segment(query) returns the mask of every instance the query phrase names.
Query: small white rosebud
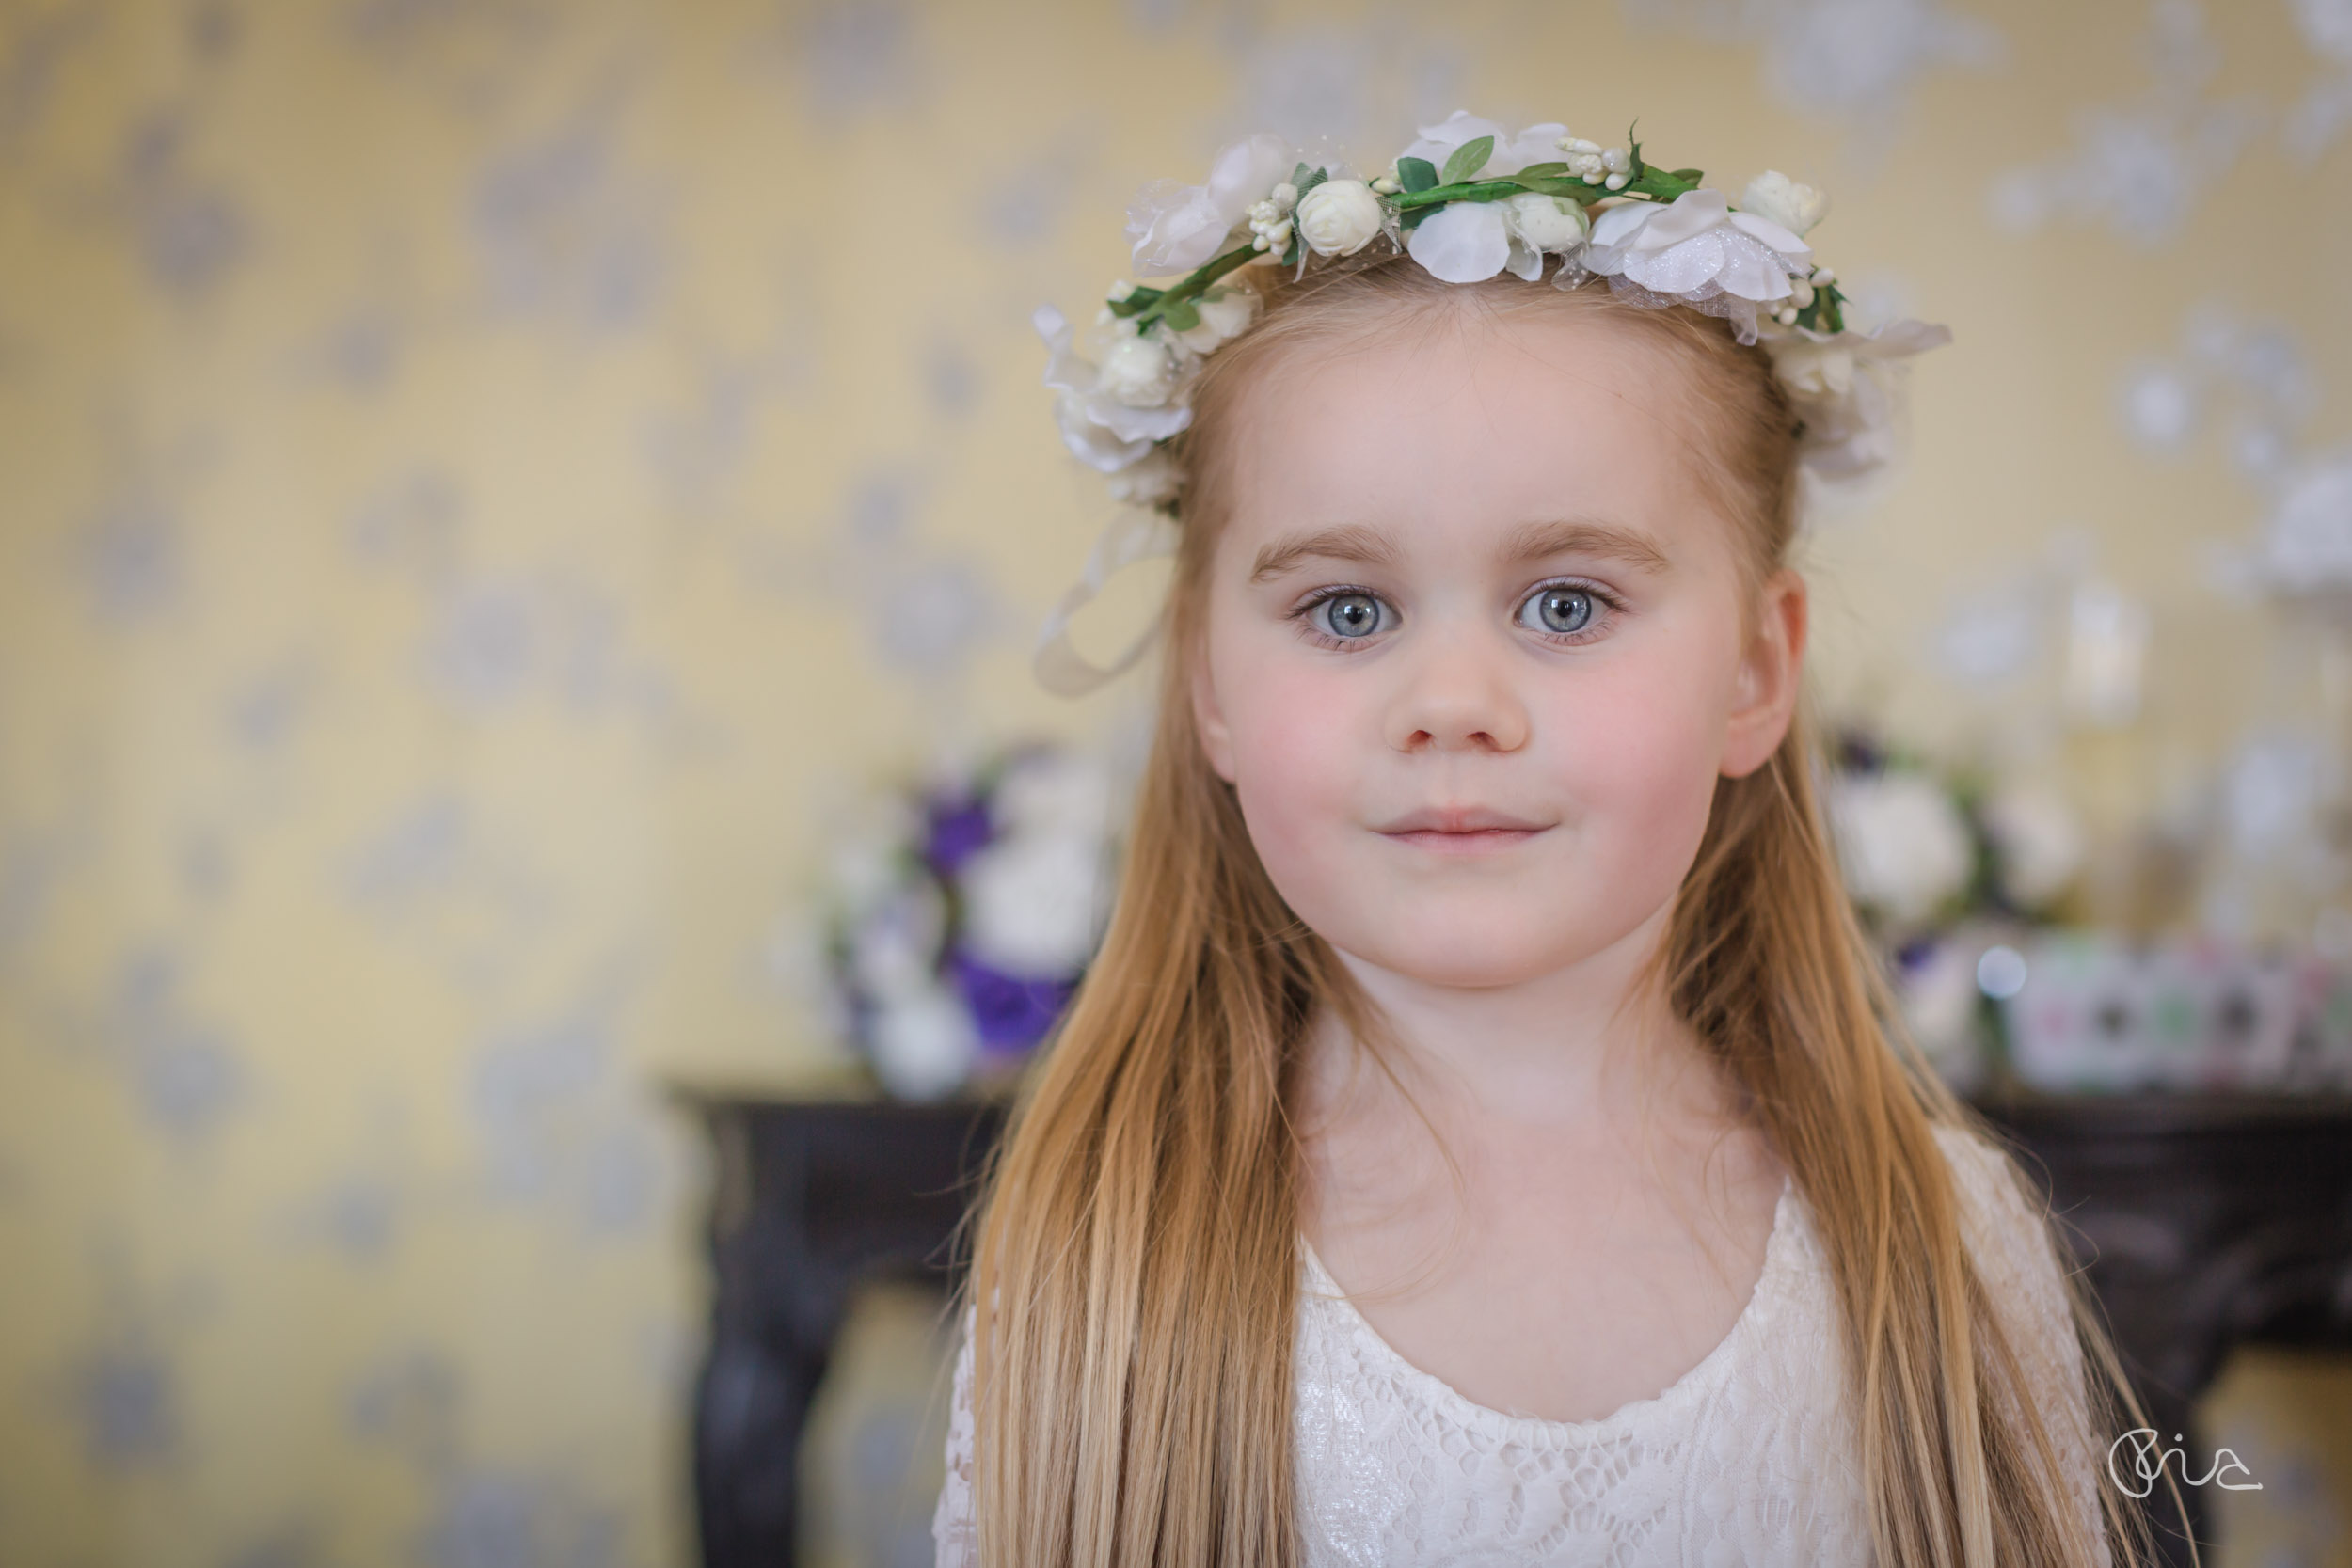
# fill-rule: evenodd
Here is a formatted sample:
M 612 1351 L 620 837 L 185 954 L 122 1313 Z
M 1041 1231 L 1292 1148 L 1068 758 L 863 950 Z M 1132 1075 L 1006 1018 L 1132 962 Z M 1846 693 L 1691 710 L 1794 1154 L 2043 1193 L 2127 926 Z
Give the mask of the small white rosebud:
M 1586 172 L 1581 175 L 1582 182 L 1590 186 L 1603 183 L 1603 176 L 1597 172 Z
M 1826 286 L 1836 281 L 1836 276 L 1831 268 L 1824 266 L 1816 268 L 1812 275 L 1812 282 L 1818 286 Z
M 1797 182 L 1776 170 L 1768 170 L 1750 181 L 1738 204 L 1740 210 L 1772 222 L 1802 237 L 1824 216 L 1829 204 L 1826 194 L 1813 187 Z
M 1270 249 L 1279 250 L 1286 249 L 1292 235 L 1292 224 L 1285 220 L 1273 225 L 1268 230 L 1265 236 Z
M 1098 387 L 1119 403 L 1131 406 L 1159 406 L 1165 403 L 1172 386 L 1173 360 L 1166 345 L 1156 338 L 1131 337 L 1115 343 L 1104 355 L 1098 372 Z
M 1629 183 L 1629 178 L 1623 171 L 1609 174 L 1604 182 L 1607 188 L 1612 191 L 1620 191 Z
M 1108 299 L 1114 302 L 1123 302 L 1135 293 L 1136 284 L 1131 280 L 1121 278 L 1114 282 L 1107 293 Z
M 1581 244 L 1589 233 L 1590 222 L 1579 204 L 1532 191 L 1510 197 L 1503 204 L 1506 224 L 1527 246 L 1541 252 L 1563 252 Z
M 1812 306 L 1815 301 L 1816 291 L 1811 283 L 1801 278 L 1791 280 L 1792 303 L 1800 309 Z
M 1298 188 L 1292 182 L 1286 181 L 1278 184 L 1271 194 L 1270 199 L 1278 211 L 1289 211 L 1298 199 Z
M 1612 147 L 1602 151 L 1600 155 L 1604 168 L 1613 173 L 1629 171 L 1630 166 L 1630 158 L 1627 148 Z
M 1371 182 L 1371 187 L 1375 192 L 1385 195 L 1397 193 L 1401 188 L 1401 182 L 1388 176 L 1384 175 Z
M 1259 232 L 1253 237 L 1252 247 L 1260 251 L 1267 251 L 1269 247 L 1269 241 L 1267 235 L 1263 232 Z
M 1775 319 L 1785 325 L 1793 325 L 1798 320 L 1798 310 L 1791 307 L 1784 307 L 1775 312 Z

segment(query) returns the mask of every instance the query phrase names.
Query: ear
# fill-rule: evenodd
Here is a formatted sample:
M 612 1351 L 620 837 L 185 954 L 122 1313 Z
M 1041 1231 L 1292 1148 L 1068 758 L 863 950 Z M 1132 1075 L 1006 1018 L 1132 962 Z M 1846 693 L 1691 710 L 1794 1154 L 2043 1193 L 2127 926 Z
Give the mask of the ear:
M 1758 594 L 1755 634 L 1740 664 L 1720 769 L 1725 777 L 1741 778 L 1764 765 L 1779 746 L 1792 720 L 1800 690 L 1807 625 L 1806 587 L 1802 576 L 1785 567 L 1772 575 Z
M 1204 637 L 1198 640 L 1189 658 L 1189 687 L 1196 728 L 1202 749 L 1213 769 L 1229 784 L 1235 781 L 1231 732 L 1217 701 L 1209 669 Z

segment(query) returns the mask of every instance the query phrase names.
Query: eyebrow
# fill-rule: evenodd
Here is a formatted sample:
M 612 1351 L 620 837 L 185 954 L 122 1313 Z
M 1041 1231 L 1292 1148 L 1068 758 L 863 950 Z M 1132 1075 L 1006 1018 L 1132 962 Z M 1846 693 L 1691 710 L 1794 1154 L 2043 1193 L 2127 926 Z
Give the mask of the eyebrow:
M 1521 564 L 1563 554 L 1580 554 L 1612 560 L 1644 572 L 1664 572 L 1670 564 L 1665 555 L 1645 536 L 1629 529 L 1587 519 L 1569 518 L 1532 522 L 1518 529 L 1506 539 L 1501 557 L 1506 564 Z M 1399 561 L 1399 550 L 1386 533 L 1359 525 L 1341 525 L 1271 542 L 1259 551 L 1248 580 L 1254 585 L 1280 576 L 1307 559 L 1327 559 L 1392 566 Z

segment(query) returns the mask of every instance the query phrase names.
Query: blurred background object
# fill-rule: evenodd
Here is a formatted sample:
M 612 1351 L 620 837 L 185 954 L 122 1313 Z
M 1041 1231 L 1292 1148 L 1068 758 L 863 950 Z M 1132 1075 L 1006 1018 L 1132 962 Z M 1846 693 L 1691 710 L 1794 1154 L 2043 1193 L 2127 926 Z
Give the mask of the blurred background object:
M 1448 110 L 1622 127 L 1734 189 L 1768 164 L 1832 192 L 1822 244 L 1870 319 L 1908 311 L 1957 334 L 1914 378 L 1913 454 L 1883 486 L 1823 510 L 1809 538 L 1820 706 L 1854 736 L 1836 795 L 1841 846 L 1919 1033 L 1959 1081 L 2206 1095 L 2225 1082 L 2319 1095 L 2340 1077 L 2352 938 L 2352 295 L 2333 282 L 2352 246 L 2352 13 L 2344 1 L 1634 0 L 1565 7 L 1210 0 L 975 6 L 952 0 L 0 0 L 0 1561 L 42 1568 L 681 1568 L 697 1557 L 692 1414 L 723 1286 L 730 1154 L 670 1096 L 948 1116 L 873 1097 L 967 1096 L 1009 1073 L 1098 934 L 1088 858 L 1109 855 L 1149 722 L 1147 673 L 1067 704 L 1031 683 L 1028 641 L 1104 521 L 1101 490 L 1055 438 L 1032 309 L 1082 309 L 1128 268 L 1121 213 L 1146 179 L 1195 180 L 1234 134 L 1330 135 L 1376 163 Z M 803 1452 L 805 1560 L 925 1562 L 944 1341 L 918 1297 L 889 1292 L 846 1314 Z M 2263 1351 L 2223 1371 L 2208 1414 L 2267 1488 L 2229 1497 L 2223 1562 L 2352 1563 L 2352 1406 L 2328 1353 Z M 1102 658 L 1153 613 L 1158 565 L 1123 572 L 1075 629 Z M 879 1227 L 839 1256 L 907 1258 Z

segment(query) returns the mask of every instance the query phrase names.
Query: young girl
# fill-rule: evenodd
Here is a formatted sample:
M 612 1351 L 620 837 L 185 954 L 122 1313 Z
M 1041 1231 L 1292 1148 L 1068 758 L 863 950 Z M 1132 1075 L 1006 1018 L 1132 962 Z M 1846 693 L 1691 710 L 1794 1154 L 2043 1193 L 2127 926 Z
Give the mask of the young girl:
M 2027 1185 L 1898 1031 L 1824 842 L 1799 708 L 1807 595 L 1788 562 L 1804 472 L 1853 471 L 1884 456 L 1889 360 L 1944 339 L 1917 323 L 1856 333 L 1802 235 L 1821 212 L 1819 193 L 1767 174 L 1733 208 L 1699 178 L 1542 125 L 1515 135 L 1457 113 L 1372 182 L 1299 161 L 1272 136 L 1227 150 L 1206 187 L 1149 187 L 1131 213 L 1138 272 L 1178 282 L 1114 290 L 1089 366 L 1048 310 L 1065 437 L 1160 525 L 1180 519 L 1156 733 L 1105 943 L 1056 1041 L 1026 1084 L 978 1214 L 937 1535 L 941 1563 L 1005 1568 L 1178 1564 L 2086 1564 L 2138 1556 L 2141 1527 L 2105 1475 L 2117 1370 Z M 1063 690 L 1086 676 L 1056 622 L 1039 668 Z M 1134 530 L 1108 540 L 1087 581 L 1151 543 Z

